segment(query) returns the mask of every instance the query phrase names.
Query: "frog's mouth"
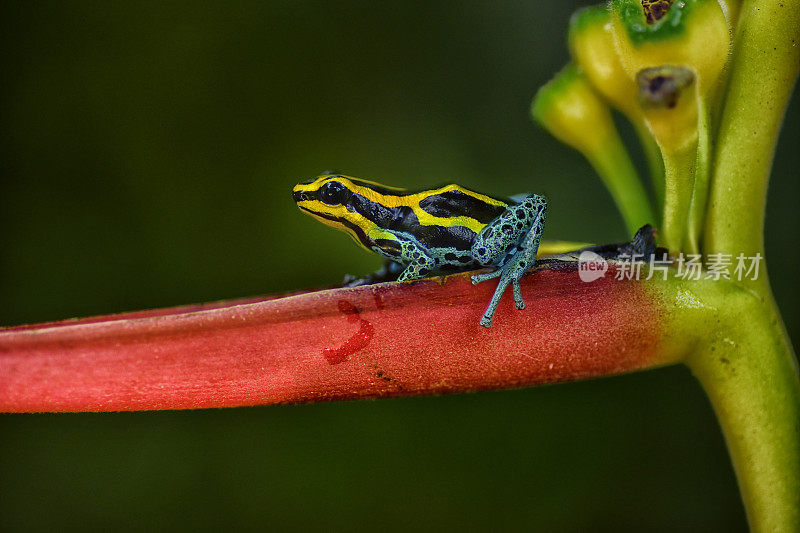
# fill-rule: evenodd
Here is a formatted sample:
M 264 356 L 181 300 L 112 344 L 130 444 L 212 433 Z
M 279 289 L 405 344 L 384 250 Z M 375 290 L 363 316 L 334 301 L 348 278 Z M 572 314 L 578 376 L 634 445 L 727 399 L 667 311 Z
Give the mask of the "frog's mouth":
M 314 211 L 306 207 L 298 205 L 299 209 L 313 216 L 322 218 L 333 221 L 338 221 L 338 218 L 331 216 L 333 215 L 328 215 Z
M 368 237 L 362 228 L 346 219 L 328 213 L 318 212 L 303 206 L 298 205 L 299 208 L 314 217 L 318 220 L 327 225 L 346 232 L 355 242 L 369 250 L 374 243 Z
M 346 220 L 329 213 L 320 212 L 298 204 L 298 208 L 316 218 L 325 224 L 338 228 L 347 227 L 348 225 L 353 226 L 353 224 Z

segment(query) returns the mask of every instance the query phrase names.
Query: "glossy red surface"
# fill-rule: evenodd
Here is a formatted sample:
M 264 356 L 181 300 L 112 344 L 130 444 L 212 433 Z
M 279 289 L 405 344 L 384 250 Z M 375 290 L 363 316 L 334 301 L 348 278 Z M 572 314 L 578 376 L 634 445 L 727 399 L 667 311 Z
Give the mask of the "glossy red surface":
M 285 297 L 159 310 L 0 330 L 0 411 L 94 411 L 198 408 L 442 393 L 524 386 L 616 374 L 657 365 L 658 310 L 640 283 L 606 278 L 590 283 L 581 282 L 576 273 L 545 271 L 527 275 L 521 284 L 528 309 L 515 311 L 510 292 L 504 296 L 490 330 L 477 323 L 494 289 L 494 282 L 472 286 L 466 274 L 402 285 L 395 283 L 314 292 Z

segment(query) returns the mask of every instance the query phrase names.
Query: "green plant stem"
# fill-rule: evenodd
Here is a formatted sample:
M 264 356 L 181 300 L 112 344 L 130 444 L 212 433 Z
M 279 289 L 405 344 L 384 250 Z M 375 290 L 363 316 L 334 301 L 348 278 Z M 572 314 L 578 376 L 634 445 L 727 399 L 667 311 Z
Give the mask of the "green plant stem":
M 703 280 L 696 281 L 671 278 L 666 282 L 651 283 L 651 287 L 663 301 L 667 319 L 664 349 L 683 359 L 706 390 L 723 430 L 737 476 L 751 529 L 755 531 L 800 531 L 800 383 L 794 353 L 772 299 L 761 297 L 740 282 Z
M 763 252 L 763 235 L 767 185 L 775 147 L 781 124 L 800 66 L 800 0 L 745 0 L 742 4 L 730 71 L 730 78 L 724 111 L 721 118 L 707 213 L 703 247 L 705 253 L 721 253 L 753 255 Z M 765 277 L 761 286 L 767 286 Z
M 704 97 L 699 97 L 698 102 L 698 136 L 696 160 L 691 198 L 683 250 L 694 255 L 700 253 L 700 241 L 705 218 L 711 169 L 711 152 L 712 148 L 710 111 Z
M 675 152 L 664 150 L 662 154 L 665 168 L 665 194 L 661 234 L 661 240 L 663 244 L 670 252 L 675 253 L 681 250 L 684 238 L 694 182 L 694 175 L 697 156 L 697 138 Z
M 664 175 L 664 165 L 659 147 L 641 116 L 636 119 L 630 116 L 629 119 L 635 129 L 644 153 L 651 179 L 656 206 L 663 206 L 665 192 Z M 653 224 L 660 225 L 660 220 L 654 220 Z
M 757 279 L 743 282 L 742 293 L 753 302 L 738 313 L 726 312 L 732 343 L 714 345 L 693 355 L 688 363 L 702 383 L 718 415 L 734 464 L 751 527 L 754 531 L 800 531 L 800 384 L 796 360 L 772 295 L 766 272 Z M 752 257 L 764 253 L 764 224 L 767 186 L 779 130 L 800 68 L 800 0 L 745 0 L 742 4 L 732 58 L 728 91 L 719 129 L 703 242 L 704 254 L 717 253 Z M 728 309 L 735 304 L 735 297 L 720 303 Z
M 656 219 L 650 200 L 626 149 L 620 137 L 616 134 L 608 138 L 601 148 L 584 154 L 595 169 L 598 174 L 611 194 L 624 219 L 628 232 L 631 236 L 641 227 L 646 224 L 654 224 Z
M 706 390 L 722 427 L 737 477 L 751 528 L 755 531 L 800 531 L 800 382 L 797 377 L 792 349 L 783 332 L 775 331 L 783 325 L 778 317 L 762 311 L 741 318 L 750 321 L 745 328 L 730 323 L 733 339 L 724 339 L 697 352 L 686 362 Z

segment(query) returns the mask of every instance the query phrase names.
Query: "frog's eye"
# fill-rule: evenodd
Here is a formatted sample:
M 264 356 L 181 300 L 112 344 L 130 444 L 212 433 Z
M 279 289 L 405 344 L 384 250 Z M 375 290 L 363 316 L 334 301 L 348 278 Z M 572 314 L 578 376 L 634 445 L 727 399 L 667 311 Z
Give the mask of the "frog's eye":
M 329 205 L 336 205 L 346 202 L 350 195 L 350 191 L 341 183 L 334 181 L 330 181 L 321 187 L 319 193 L 319 197 L 322 202 Z

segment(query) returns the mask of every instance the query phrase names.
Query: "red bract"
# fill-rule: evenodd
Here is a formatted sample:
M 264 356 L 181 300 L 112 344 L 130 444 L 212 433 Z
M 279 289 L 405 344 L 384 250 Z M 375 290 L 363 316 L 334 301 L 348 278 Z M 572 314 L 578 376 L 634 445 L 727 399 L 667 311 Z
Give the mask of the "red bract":
M 408 284 L 391 283 L 320 291 L 272 299 L 266 298 L 135 313 L 0 330 L 0 410 L 8 412 L 145 410 L 220 407 L 455 392 L 533 385 L 621 373 L 659 364 L 656 351 L 659 334 L 658 309 L 639 282 L 617 282 L 610 277 L 584 284 L 575 273 L 544 271 L 524 277 L 522 289 L 528 309 L 516 311 L 509 293 L 502 301 L 491 329 L 481 327 L 478 321 L 495 287 L 490 283 L 472 286 L 466 274 Z

